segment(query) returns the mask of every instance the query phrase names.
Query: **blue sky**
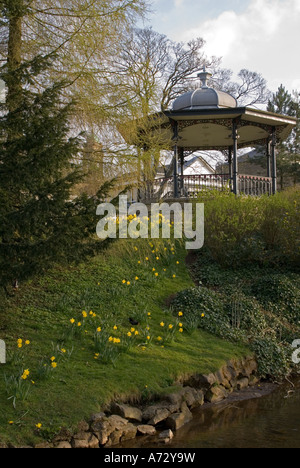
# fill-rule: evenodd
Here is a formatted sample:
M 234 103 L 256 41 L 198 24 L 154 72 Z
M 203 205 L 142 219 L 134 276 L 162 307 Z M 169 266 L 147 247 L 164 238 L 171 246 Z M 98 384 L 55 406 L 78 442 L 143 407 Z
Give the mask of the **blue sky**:
M 166 27 L 170 34 L 175 38 L 178 30 L 183 28 L 184 30 L 195 27 L 205 20 L 211 19 L 216 17 L 224 11 L 231 10 L 238 12 L 242 12 L 246 8 L 250 1 L 251 0 L 166 0 L 153 0 L 152 3 L 154 12 L 151 16 L 151 22 L 156 30 L 160 32 L 164 31 Z
M 223 58 L 222 67 L 232 69 L 236 74 L 243 68 L 260 73 L 267 79 L 269 87 L 272 91 L 276 91 L 279 85 L 283 84 L 289 91 L 296 89 L 300 92 L 300 63 L 298 50 L 300 43 L 300 0 L 152 0 L 153 13 L 149 17 L 148 25 L 152 25 L 153 29 L 166 35 L 171 39 L 178 41 L 186 41 L 198 37 L 204 38 L 206 42 L 205 51 L 208 57 L 214 55 Z

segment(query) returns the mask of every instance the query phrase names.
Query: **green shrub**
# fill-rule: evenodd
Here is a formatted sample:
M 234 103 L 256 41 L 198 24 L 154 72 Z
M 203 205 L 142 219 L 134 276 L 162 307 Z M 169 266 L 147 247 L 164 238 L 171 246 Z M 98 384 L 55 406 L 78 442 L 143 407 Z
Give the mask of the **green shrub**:
M 264 198 L 261 201 L 261 208 L 263 213 L 263 217 L 260 229 L 261 235 L 267 251 L 268 260 L 278 264 L 289 264 L 299 268 L 300 262 L 300 190 L 299 187 L 279 193 L 272 197 Z
M 295 277 L 294 280 L 286 275 L 280 274 L 272 274 L 274 275 L 260 277 L 255 280 L 252 285 L 252 292 L 263 305 L 266 308 L 276 314 L 285 317 L 297 325 L 300 321 L 300 298 L 299 279 Z
M 261 249 L 261 242 L 258 235 L 260 222 L 259 200 L 253 197 L 237 197 L 232 194 L 221 194 L 205 204 L 205 244 L 212 256 L 220 265 L 231 266 L 236 266 L 253 256 L 254 251 Z
M 264 196 L 259 198 L 242 196 L 238 197 L 228 192 L 215 193 L 198 199 L 205 204 L 205 246 L 214 260 L 221 266 L 238 268 L 245 264 L 255 264 L 276 266 L 283 265 L 299 269 L 300 261 L 300 189 L 296 188 L 271 196 Z
M 255 353 L 257 358 L 258 364 L 258 369 L 261 376 L 267 378 L 281 378 L 289 373 L 289 364 L 290 352 L 285 347 L 281 345 L 275 340 L 271 338 L 265 337 L 263 338 L 259 337 L 251 343 L 251 348 Z

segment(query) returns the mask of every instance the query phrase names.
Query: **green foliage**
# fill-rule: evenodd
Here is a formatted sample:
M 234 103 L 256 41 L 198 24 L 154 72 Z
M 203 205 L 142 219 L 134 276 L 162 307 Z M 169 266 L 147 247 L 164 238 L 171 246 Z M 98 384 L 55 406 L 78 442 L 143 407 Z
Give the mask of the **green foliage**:
M 192 269 L 193 278 L 203 284 L 199 287 L 188 289 L 177 294 L 171 305 L 176 314 L 179 310 L 183 312 L 186 324 L 192 323 L 195 328 L 201 328 L 225 339 L 247 344 L 256 355 L 259 363 L 259 369 L 262 376 L 276 378 L 280 378 L 287 374 L 291 371 L 291 343 L 300 336 L 300 302 L 299 298 L 300 284 L 299 275 L 286 271 L 282 273 L 273 269 L 255 266 L 233 270 L 224 268 L 201 252 Z
M 253 294 L 258 298 L 262 305 L 275 314 L 286 317 L 291 323 L 300 324 L 300 280 L 298 276 L 291 276 L 280 274 L 274 274 L 272 275 L 263 276 L 253 281 L 252 288 Z
M 275 340 L 266 336 L 264 337 L 259 337 L 251 343 L 251 348 L 255 353 L 257 358 L 259 371 L 261 375 L 266 376 L 271 376 L 275 378 L 281 378 L 285 376 L 290 373 L 290 349 L 285 348 L 281 345 Z
M 225 341 L 202 330 L 188 334 L 185 316 L 172 316 L 165 304 L 166 298 L 181 290 L 192 286 L 192 281 L 187 271 L 184 260 L 186 255 L 184 244 L 157 239 L 152 241 L 127 239 L 110 244 L 107 249 L 93 259 L 68 268 L 58 267 L 44 275 L 30 280 L 11 298 L 2 297 L 0 308 L 1 337 L 5 338 L 9 353 L 7 364 L 0 368 L 0 411 L 1 441 L 9 441 L 18 446 L 41 442 L 36 436 L 46 436 L 46 430 L 63 427 L 72 428 L 111 401 L 130 397 L 145 398 L 162 393 L 183 375 L 216 371 L 229 359 L 243 357 L 249 352 L 247 347 Z M 17 377 L 16 383 L 21 384 L 23 390 L 30 389 L 29 395 L 18 393 L 16 387 L 6 387 L 4 375 Z M 27 379 L 20 382 L 20 373 L 27 369 L 30 373 Z M 7 398 L 16 394 L 16 410 Z M 132 326 L 129 317 L 137 321 L 139 325 Z M 37 423 L 43 424 L 38 433 L 35 428 Z M 4 315 L 7 319 L 5 329 L 2 328 Z M 110 337 L 121 341 L 109 341 Z
M 64 83 L 57 83 L 44 90 L 35 92 L 29 91 L 28 85 L 47 65 L 44 59 L 36 58 L 33 62 L 24 64 L 18 72 L 22 77 L 23 86 L 21 103 L 14 111 L 7 111 L 5 104 L 1 106 L 0 132 L 1 136 L 0 146 L 0 286 L 5 287 L 16 280 L 22 281 L 36 273 L 41 273 L 55 263 L 76 261 L 94 252 L 96 245 L 93 239 L 96 223 L 96 206 L 107 194 L 107 185 L 93 198 L 89 198 L 84 195 L 72 200 L 72 189 L 82 177 L 80 169 L 71 163 L 80 149 L 80 137 L 70 137 L 69 117 L 73 108 L 73 103 L 65 103 L 62 97 Z M 7 72 L 3 75 L 6 81 L 13 81 L 15 77 Z
M 279 193 L 273 197 L 266 196 L 261 198 L 249 197 L 236 197 L 232 194 L 227 192 L 216 194 L 210 197 L 200 198 L 205 204 L 205 247 L 212 259 L 222 267 L 238 268 L 244 263 L 264 266 L 289 265 L 295 268 L 300 266 L 300 191 L 298 187 L 285 192 Z

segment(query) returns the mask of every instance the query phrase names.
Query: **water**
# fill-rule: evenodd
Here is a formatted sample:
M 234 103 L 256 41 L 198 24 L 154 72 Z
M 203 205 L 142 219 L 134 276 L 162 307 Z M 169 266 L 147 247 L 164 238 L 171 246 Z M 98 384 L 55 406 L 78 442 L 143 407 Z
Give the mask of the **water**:
M 177 432 L 172 442 L 166 446 L 152 440 L 142 444 L 138 442 L 128 443 L 125 447 L 137 448 L 141 447 L 150 448 L 157 447 L 189 449 L 194 448 L 300 448 L 300 380 L 293 385 L 284 385 L 270 394 L 259 398 L 237 401 L 233 399 L 219 404 L 200 409 L 195 412 L 193 421 Z

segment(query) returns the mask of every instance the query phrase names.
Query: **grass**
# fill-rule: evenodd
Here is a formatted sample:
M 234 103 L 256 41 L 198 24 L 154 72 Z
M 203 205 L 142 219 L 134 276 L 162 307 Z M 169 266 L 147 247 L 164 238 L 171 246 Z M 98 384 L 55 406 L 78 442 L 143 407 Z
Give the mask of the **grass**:
M 0 367 L 0 440 L 18 445 L 39 443 L 41 438 L 49 439 L 62 427 L 73 428 L 83 419 L 88 419 L 92 413 L 99 411 L 113 399 L 148 399 L 149 395 L 162 394 L 176 384 L 176 380 L 186 375 L 217 371 L 229 358 L 245 356 L 248 352 L 246 348 L 215 337 L 206 332 L 197 330 L 189 334 L 184 327 L 184 317 L 174 316 L 166 305 L 166 299 L 175 293 L 193 286 L 192 280 L 185 265 L 186 251 L 181 243 L 173 244 L 169 241 L 124 240 L 113 243 L 103 254 L 76 267 L 63 268 L 58 267 L 44 276 L 33 279 L 22 287 L 11 300 L 2 298 L 0 312 L 0 338 L 6 341 L 8 352 L 8 363 Z M 9 389 L 8 380 L 11 376 L 30 392 L 22 399 L 22 393 L 11 399 L 13 384 Z M 94 337 L 109 336 L 120 339 L 120 343 L 110 343 L 105 339 L 98 357 Z M 127 321 L 130 316 L 141 324 L 134 327 Z M 25 380 L 19 378 L 26 369 L 31 373 Z M 22 339 L 22 348 L 18 348 L 17 339 Z M 183 333 L 179 331 L 179 322 L 183 322 Z M 108 353 L 108 359 L 104 360 L 104 351 Z M 54 368 L 50 367 L 53 362 L 58 365 Z M 170 333 L 172 339 L 165 339 Z M 29 340 L 30 344 L 25 345 L 25 340 Z M 98 326 L 102 332 L 96 333 Z M 81 315 L 85 310 L 87 317 Z

